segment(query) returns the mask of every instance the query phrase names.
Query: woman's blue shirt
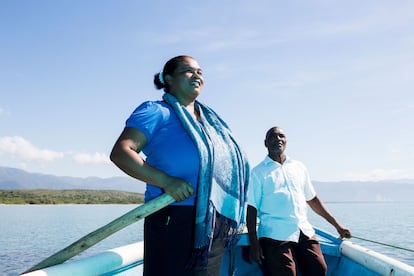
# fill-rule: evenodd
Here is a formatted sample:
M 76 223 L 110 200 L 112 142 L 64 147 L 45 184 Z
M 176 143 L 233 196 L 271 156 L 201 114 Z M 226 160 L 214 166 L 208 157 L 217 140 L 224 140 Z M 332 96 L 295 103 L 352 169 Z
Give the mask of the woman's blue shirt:
M 175 113 L 165 101 L 147 101 L 138 106 L 126 122 L 126 127 L 134 128 L 140 131 L 146 136 L 147 142 L 142 151 L 145 155 L 147 164 L 164 172 L 170 175 L 184 180 L 192 184 L 196 195 L 200 160 L 198 151 L 194 143 L 189 135 L 182 126 Z M 162 189 L 148 183 L 145 194 L 145 201 L 148 201 L 163 193 Z M 175 205 L 195 205 L 195 195 L 181 202 L 175 203 Z

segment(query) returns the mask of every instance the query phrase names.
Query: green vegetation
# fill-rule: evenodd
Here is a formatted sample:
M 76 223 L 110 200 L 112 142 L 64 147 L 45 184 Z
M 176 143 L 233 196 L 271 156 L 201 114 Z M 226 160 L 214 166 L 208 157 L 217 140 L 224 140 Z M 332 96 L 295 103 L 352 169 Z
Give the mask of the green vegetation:
M 140 204 L 144 202 L 144 195 L 139 193 L 126 192 L 122 191 L 104 190 L 0 190 L 0 204 Z

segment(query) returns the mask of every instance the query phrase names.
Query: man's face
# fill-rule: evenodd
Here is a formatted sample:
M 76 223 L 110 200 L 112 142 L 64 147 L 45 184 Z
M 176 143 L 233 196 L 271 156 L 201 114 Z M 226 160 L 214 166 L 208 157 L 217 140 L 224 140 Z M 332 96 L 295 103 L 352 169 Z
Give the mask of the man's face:
M 268 150 L 269 154 L 269 155 L 274 154 L 279 155 L 277 154 L 282 154 L 285 150 L 287 141 L 286 136 L 282 128 L 272 128 L 267 134 L 265 141 L 265 145 Z

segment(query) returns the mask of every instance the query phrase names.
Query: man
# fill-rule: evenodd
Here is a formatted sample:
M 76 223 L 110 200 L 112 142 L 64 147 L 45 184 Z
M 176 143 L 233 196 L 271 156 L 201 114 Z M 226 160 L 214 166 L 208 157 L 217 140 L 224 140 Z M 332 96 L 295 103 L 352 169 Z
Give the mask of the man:
M 324 206 L 315 191 L 306 168 L 301 162 L 290 159 L 285 153 L 287 139 L 284 130 L 278 127 L 273 127 L 266 132 L 265 145 L 268 151 L 268 156 L 252 170 L 251 179 L 248 192 L 247 225 L 251 245 L 250 255 L 253 260 L 261 265 L 266 275 L 296 275 L 296 269 L 299 268 L 301 275 L 326 275 L 327 267 L 313 228 L 307 218 L 307 204 L 319 215 L 324 218 L 335 227 L 341 238 L 352 236 L 349 230 L 340 225 Z M 259 225 L 256 233 L 257 216 L 259 220 Z

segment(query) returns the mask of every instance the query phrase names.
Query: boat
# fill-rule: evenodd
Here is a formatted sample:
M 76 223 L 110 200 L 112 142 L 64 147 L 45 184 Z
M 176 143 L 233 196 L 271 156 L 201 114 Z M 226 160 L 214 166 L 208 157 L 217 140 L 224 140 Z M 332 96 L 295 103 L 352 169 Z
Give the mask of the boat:
M 349 240 L 342 240 L 325 231 L 316 228 L 316 233 L 320 242 L 323 253 L 328 266 L 328 271 L 327 275 L 353 276 L 360 275 L 368 276 L 373 275 L 386 275 L 399 276 L 414 275 L 414 267 L 354 243 Z M 82 276 L 96 275 L 109 276 L 114 275 L 123 276 L 142 275 L 144 258 L 143 253 L 143 242 L 138 242 L 127 245 L 102 252 L 92 256 L 66 262 L 23 274 L 20 276 L 73 276 L 77 275 Z M 241 235 L 239 242 L 234 248 L 227 250 L 224 257 L 221 275 L 238 276 L 263 275 L 258 265 L 249 261 L 248 257 L 249 243 L 247 233 L 243 232 Z

